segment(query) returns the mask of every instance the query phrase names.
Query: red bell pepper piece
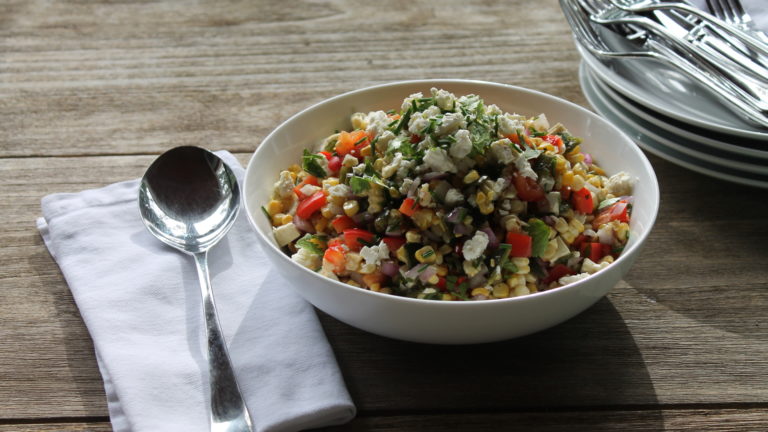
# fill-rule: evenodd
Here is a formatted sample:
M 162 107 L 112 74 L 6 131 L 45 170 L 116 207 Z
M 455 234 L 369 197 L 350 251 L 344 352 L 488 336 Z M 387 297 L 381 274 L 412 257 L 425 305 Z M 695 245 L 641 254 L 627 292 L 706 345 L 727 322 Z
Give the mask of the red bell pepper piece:
M 322 190 L 317 192 L 300 202 L 297 208 L 296 213 L 300 218 L 305 219 L 309 219 L 313 214 L 321 209 L 326 203 L 326 196 Z
M 525 234 L 512 232 L 508 232 L 506 236 L 506 243 L 511 244 L 510 255 L 512 257 L 530 257 L 532 253 L 532 237 Z

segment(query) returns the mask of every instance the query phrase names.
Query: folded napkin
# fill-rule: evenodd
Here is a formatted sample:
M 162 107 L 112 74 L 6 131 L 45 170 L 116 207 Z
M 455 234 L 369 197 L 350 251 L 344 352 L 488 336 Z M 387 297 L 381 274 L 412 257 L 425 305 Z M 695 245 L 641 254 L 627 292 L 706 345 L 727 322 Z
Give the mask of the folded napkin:
M 209 385 L 200 291 L 193 259 L 155 239 L 141 223 L 137 202 L 138 179 L 78 193 L 49 195 L 42 199 L 42 216 L 37 223 L 46 245 L 60 267 L 94 343 L 98 363 L 105 385 L 110 416 L 114 431 L 189 432 L 209 430 Z M 221 323 L 234 367 L 256 431 L 291 431 L 345 423 L 354 417 L 355 411 L 332 351 L 312 307 L 290 290 L 285 280 L 271 268 L 242 211 L 229 234 L 209 252 L 210 273 Z M 219 153 L 242 180 L 243 170 L 231 153 Z

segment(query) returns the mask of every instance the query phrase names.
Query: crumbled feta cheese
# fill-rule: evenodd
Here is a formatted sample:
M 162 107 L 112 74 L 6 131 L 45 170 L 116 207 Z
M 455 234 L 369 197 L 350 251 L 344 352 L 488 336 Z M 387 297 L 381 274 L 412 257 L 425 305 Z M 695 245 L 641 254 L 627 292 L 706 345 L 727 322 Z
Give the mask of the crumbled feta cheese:
M 352 170 L 355 175 L 363 175 L 365 171 L 366 166 L 365 163 L 359 163 L 359 164 L 353 167 Z
M 456 206 L 462 203 L 464 199 L 463 194 L 459 190 L 455 188 L 450 188 L 446 193 L 444 200 L 446 205 L 452 207 Z
M 418 112 L 413 114 L 412 114 L 408 124 L 408 131 L 412 134 L 417 135 L 421 135 L 430 125 L 429 116 L 427 116 L 425 112 Z
M 428 182 L 420 186 L 417 193 L 418 197 L 418 202 L 421 207 L 434 207 L 435 205 L 433 201 L 431 192 Z
M 633 186 L 633 181 L 629 174 L 623 171 L 613 175 L 609 178 L 606 184 L 606 188 L 607 192 L 615 196 L 620 196 L 631 195 Z
M 502 177 L 499 177 L 496 181 L 492 183 L 491 188 L 496 195 L 500 196 L 503 191 L 509 186 L 510 182 L 506 178 Z
M 538 176 L 532 168 L 525 156 L 521 153 L 516 157 L 515 164 L 518 171 L 522 176 L 528 177 L 534 180 L 538 180 Z
M 278 181 L 274 185 L 273 192 L 273 196 L 279 198 L 285 198 L 293 194 L 294 182 L 290 172 L 285 170 L 280 173 Z
M 548 130 L 550 126 L 547 118 L 545 114 L 543 112 L 532 121 L 531 126 L 538 132 L 544 132 Z
M 449 151 L 451 156 L 458 159 L 466 157 L 470 153 L 472 149 L 472 144 L 470 134 L 468 130 L 464 129 L 460 129 L 454 134 L 455 142 L 452 143 Z
M 365 123 L 367 124 L 366 131 L 375 135 L 379 135 L 388 129 L 388 125 L 392 120 L 385 111 L 377 111 L 369 112 L 365 118 Z
M 399 192 L 404 195 L 408 195 L 407 194 L 414 182 L 414 180 L 410 178 L 405 178 L 402 183 L 399 189 Z
M 589 258 L 585 258 L 582 264 L 581 271 L 583 273 L 592 274 L 609 266 L 610 264 L 609 262 L 605 261 L 598 264 L 594 262 Z
M 382 177 L 386 179 L 394 175 L 397 171 L 400 166 L 401 161 L 402 162 L 403 158 L 401 153 L 396 153 L 393 159 L 389 164 L 385 165 L 382 169 Z
M 284 246 L 288 244 L 292 241 L 296 239 L 301 235 L 299 231 L 292 222 L 288 223 L 273 229 L 275 239 L 280 247 Z
M 512 142 L 508 139 L 505 138 L 494 142 L 490 145 L 490 149 L 491 153 L 496 159 L 499 163 L 504 164 L 508 164 L 516 158 L 518 153 L 514 150 L 512 146 Z
M 557 247 L 555 252 L 550 258 L 550 262 L 554 262 L 570 253 L 569 247 L 559 235 L 555 239 Z
M 312 270 L 318 269 L 321 265 L 321 255 L 316 254 L 305 248 L 299 248 L 297 252 L 290 258 L 299 264 Z
M 396 178 L 401 179 L 408 178 L 410 171 L 414 164 L 414 161 L 412 160 L 403 159 L 399 164 L 399 167 L 396 174 Z
M 317 191 L 321 190 L 321 188 L 317 186 L 309 184 L 305 184 L 300 190 L 301 193 L 305 196 L 310 196 L 317 192 Z
M 335 197 L 340 197 L 344 198 L 348 197 L 352 195 L 352 189 L 347 185 L 343 184 L 339 184 L 333 186 L 328 189 L 330 196 Z
M 433 147 L 426 152 L 423 158 L 424 163 L 434 172 L 444 173 L 445 172 L 456 173 L 457 169 L 448 154 L 443 148 Z
M 500 135 L 508 135 L 515 134 L 519 131 L 523 131 L 524 129 L 523 123 L 521 121 L 517 116 L 513 117 L 508 115 L 503 115 L 498 117 L 498 130 Z
M 423 98 L 423 94 L 420 92 L 412 94 L 411 95 L 404 99 L 400 109 L 404 112 L 408 110 L 411 106 L 413 100 L 415 100 Z
M 557 282 L 561 285 L 567 285 L 573 283 L 574 283 L 585 278 L 589 276 L 589 273 L 578 273 L 580 274 L 573 275 L 569 275 L 561 277 Z
M 346 154 L 343 159 L 342 162 L 342 166 L 351 168 L 355 166 L 359 163 L 358 159 L 350 154 Z
M 379 265 L 381 260 L 387 259 L 389 256 L 389 250 L 387 245 L 382 241 L 379 245 L 371 246 L 364 246 L 360 251 L 360 255 L 365 261 L 367 265 L 371 265 L 375 266 Z
M 450 134 L 455 132 L 460 129 L 463 129 L 467 127 L 466 121 L 461 113 L 446 113 L 443 117 L 441 122 L 436 131 L 436 135 L 442 136 Z
M 435 101 L 435 102 L 440 109 L 448 111 L 455 109 L 456 99 L 454 94 L 442 89 L 431 88 L 430 92 Z
M 487 115 L 492 116 L 496 115 L 497 116 L 503 114 L 503 112 L 498 106 L 494 104 L 491 104 L 486 106 L 486 110 L 485 110 Z
M 392 131 L 386 130 L 378 136 L 378 140 L 376 143 L 377 152 L 380 148 L 385 151 L 389 148 L 389 143 L 396 137 Z
M 476 231 L 475 235 L 469 240 L 464 243 L 462 250 L 463 255 L 466 260 L 474 260 L 480 257 L 487 247 L 489 242 L 489 236 L 484 232 L 480 231 Z

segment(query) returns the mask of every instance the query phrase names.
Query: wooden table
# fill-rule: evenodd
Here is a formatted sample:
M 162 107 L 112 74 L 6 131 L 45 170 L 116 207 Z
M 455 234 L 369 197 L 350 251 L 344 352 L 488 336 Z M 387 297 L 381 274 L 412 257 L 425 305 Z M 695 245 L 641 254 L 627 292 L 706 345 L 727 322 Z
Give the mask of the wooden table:
M 230 150 L 244 162 L 271 129 L 300 109 L 337 93 L 387 81 L 429 78 L 471 78 L 519 85 L 547 92 L 587 106 L 577 81 L 578 56 L 556 1 L 371 1 L 329 0 L 235 1 L 93 1 L 83 2 L 7 0 L 0 4 L 0 200 L 3 222 L 0 232 L 0 431 L 55 431 L 110 430 L 105 398 L 90 339 L 60 271 L 42 243 L 34 224 L 41 197 L 54 192 L 73 192 L 139 176 L 155 156 L 174 145 L 194 144 Z M 486 431 L 509 430 L 582 431 L 768 431 L 768 192 L 722 182 L 650 157 L 660 181 L 662 200 L 658 222 L 634 268 L 607 297 L 576 318 L 544 332 L 508 342 L 475 346 L 430 346 L 393 341 L 367 334 L 320 314 L 359 414 L 349 425 L 331 430 Z

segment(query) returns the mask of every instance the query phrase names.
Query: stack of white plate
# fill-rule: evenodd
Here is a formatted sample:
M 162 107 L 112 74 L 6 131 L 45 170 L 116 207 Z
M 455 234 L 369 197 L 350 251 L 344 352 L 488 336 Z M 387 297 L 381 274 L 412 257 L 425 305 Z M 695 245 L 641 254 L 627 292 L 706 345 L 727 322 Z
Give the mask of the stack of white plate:
M 656 61 L 641 59 L 613 59 L 605 61 L 597 59 L 579 46 L 582 57 L 579 73 L 582 90 L 595 110 L 630 136 L 645 150 L 686 168 L 721 179 L 757 187 L 768 188 L 768 130 L 751 124 L 736 115 L 709 93 L 676 71 Z

